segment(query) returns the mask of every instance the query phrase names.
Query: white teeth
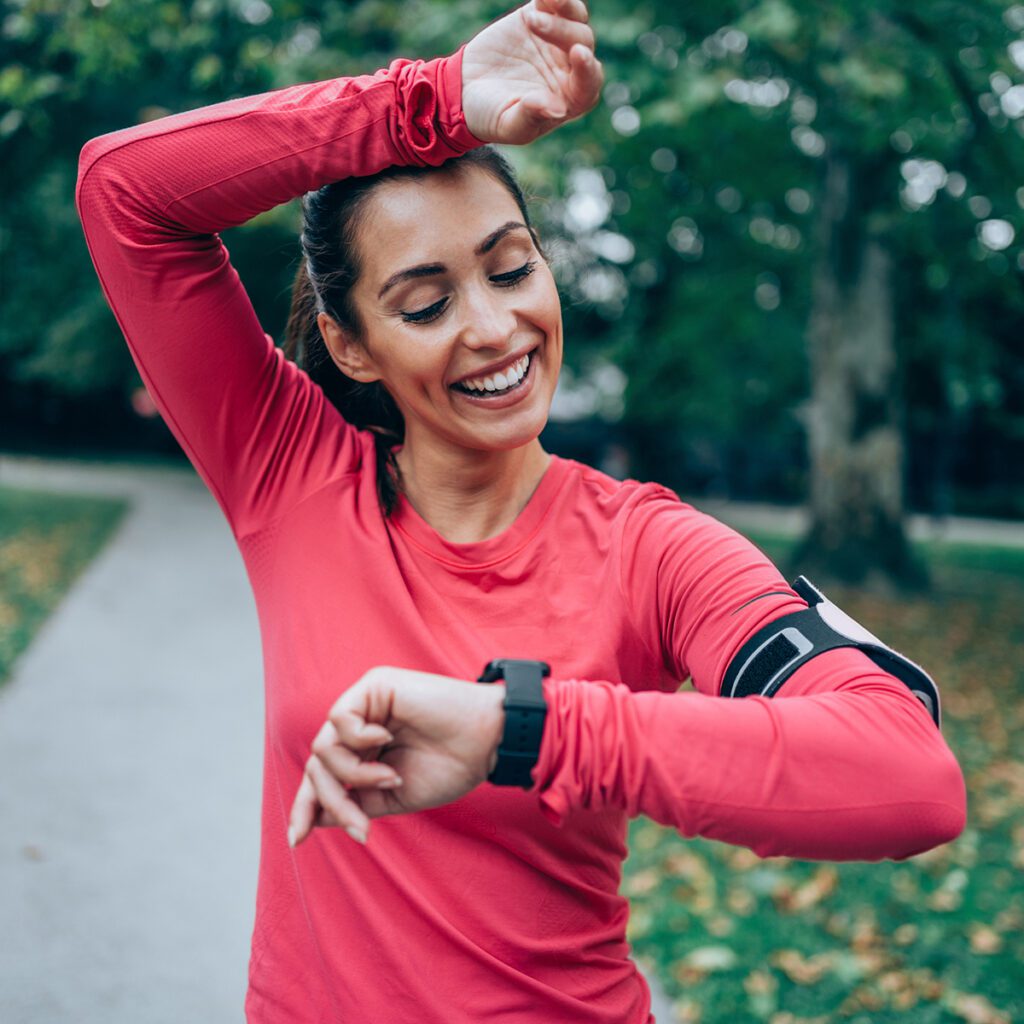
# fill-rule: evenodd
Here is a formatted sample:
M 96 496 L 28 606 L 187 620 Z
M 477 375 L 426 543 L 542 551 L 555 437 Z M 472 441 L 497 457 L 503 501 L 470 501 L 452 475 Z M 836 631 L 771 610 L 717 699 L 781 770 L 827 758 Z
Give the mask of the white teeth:
M 462 386 L 469 389 L 484 392 L 492 392 L 505 390 L 521 381 L 525 375 L 530 362 L 529 354 L 517 360 L 506 369 L 484 378 L 475 378 L 462 381 Z

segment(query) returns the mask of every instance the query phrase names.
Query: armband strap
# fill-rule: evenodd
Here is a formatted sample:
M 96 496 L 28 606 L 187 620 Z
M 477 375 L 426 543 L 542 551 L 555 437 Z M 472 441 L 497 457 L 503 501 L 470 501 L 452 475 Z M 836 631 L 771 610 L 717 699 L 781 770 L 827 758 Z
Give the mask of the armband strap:
M 772 697 L 795 671 L 812 658 L 828 650 L 849 647 L 861 650 L 878 666 L 904 683 L 926 708 L 937 726 L 941 726 L 940 701 L 937 686 L 928 674 L 914 662 L 890 648 L 830 601 L 804 577 L 800 575 L 792 585 L 792 589 L 809 604 L 808 609 L 783 616 L 758 631 L 739 651 L 729 664 L 723 680 L 721 695 L 727 697 L 742 697 L 753 695 Z

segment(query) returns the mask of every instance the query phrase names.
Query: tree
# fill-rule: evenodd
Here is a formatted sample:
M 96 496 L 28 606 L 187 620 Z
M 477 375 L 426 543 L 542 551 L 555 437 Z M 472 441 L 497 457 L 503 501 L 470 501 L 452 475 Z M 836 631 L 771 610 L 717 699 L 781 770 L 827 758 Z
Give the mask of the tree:
M 631 362 L 634 412 L 663 424 L 692 425 L 651 401 L 655 376 L 672 379 L 698 357 L 683 347 L 677 298 L 715 289 L 724 302 L 682 307 L 691 330 L 737 367 L 758 366 L 768 349 L 792 355 L 794 321 L 777 315 L 786 291 L 807 306 L 801 329 L 808 356 L 808 399 L 801 413 L 809 450 L 811 529 L 801 548 L 802 566 L 850 581 L 876 576 L 910 585 L 922 579 L 908 547 L 904 530 L 904 375 L 909 354 L 928 334 L 898 314 L 898 296 L 916 289 L 913 274 L 926 274 L 971 342 L 991 351 L 999 343 L 980 316 L 970 321 L 954 281 L 1021 276 L 1019 190 L 1023 178 L 1024 50 L 1024 7 L 992 2 L 841 2 L 806 4 L 764 0 L 744 3 L 601 7 L 594 13 L 599 37 L 608 42 L 610 124 L 579 146 L 614 180 L 632 186 L 610 225 L 636 243 L 638 267 L 650 262 L 643 301 L 627 316 L 631 348 L 653 372 Z M 927 344 L 919 356 L 940 361 L 957 377 L 957 351 Z M 728 410 L 729 428 L 748 429 L 741 414 Z M 662 239 L 645 232 L 645 222 L 669 227 Z M 762 317 L 739 298 L 745 290 L 761 306 Z M 720 377 L 704 395 L 726 396 Z M 635 66 L 633 48 L 647 57 L 646 67 Z M 1010 288 L 999 305 L 1015 305 Z M 716 415 L 696 407 L 705 424 Z M 771 428 L 779 408 L 761 422 Z M 765 268 L 751 283 L 756 261 Z

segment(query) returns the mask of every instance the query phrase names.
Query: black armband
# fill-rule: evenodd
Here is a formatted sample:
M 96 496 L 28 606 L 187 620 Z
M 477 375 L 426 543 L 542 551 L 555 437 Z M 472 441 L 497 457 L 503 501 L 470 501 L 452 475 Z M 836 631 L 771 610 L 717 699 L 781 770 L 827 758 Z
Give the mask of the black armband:
M 809 604 L 808 609 L 783 616 L 764 627 L 742 646 L 727 668 L 721 690 L 723 697 L 774 696 L 789 677 L 808 660 L 828 650 L 849 647 L 861 650 L 878 666 L 904 683 L 926 708 L 937 726 L 941 725 L 939 692 L 932 678 L 917 664 L 890 648 L 830 601 L 804 577 L 800 575 L 792 585 L 793 590 Z

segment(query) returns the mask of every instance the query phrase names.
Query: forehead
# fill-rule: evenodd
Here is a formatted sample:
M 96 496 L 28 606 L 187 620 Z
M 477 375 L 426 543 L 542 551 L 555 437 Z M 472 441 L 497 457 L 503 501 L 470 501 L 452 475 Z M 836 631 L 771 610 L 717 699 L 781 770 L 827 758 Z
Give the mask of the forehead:
M 473 256 L 474 249 L 492 232 L 510 220 L 522 221 L 522 214 L 515 200 L 505 187 L 487 172 L 471 167 L 456 172 L 443 171 L 416 179 L 397 179 L 382 183 L 369 195 L 356 235 L 364 277 L 384 279 L 398 269 L 425 263 L 447 263 Z

